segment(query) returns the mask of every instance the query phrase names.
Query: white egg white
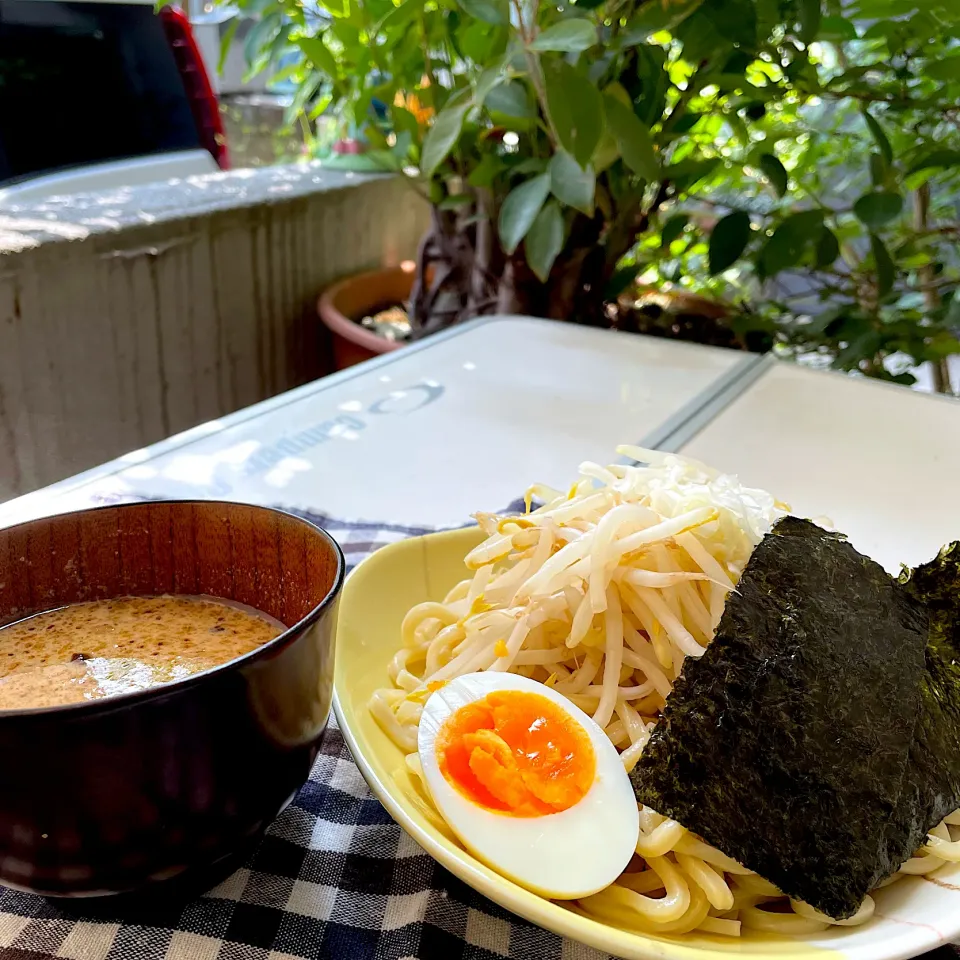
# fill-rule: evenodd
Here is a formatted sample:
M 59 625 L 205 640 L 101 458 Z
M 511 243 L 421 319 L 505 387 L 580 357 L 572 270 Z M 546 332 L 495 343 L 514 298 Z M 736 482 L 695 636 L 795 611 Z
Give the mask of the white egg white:
M 625 868 L 635 850 L 639 832 L 638 806 L 627 774 L 612 743 L 596 723 L 564 697 L 543 684 L 518 675 L 496 672 L 467 674 L 450 682 L 430 696 L 424 708 L 418 731 L 418 748 L 425 782 L 441 815 L 469 851 L 496 871 L 536 893 L 553 899 L 574 899 L 592 894 L 611 884 Z M 539 817 L 515 817 L 485 809 L 470 800 L 446 779 L 440 768 L 434 742 L 442 725 L 455 711 L 496 691 L 517 690 L 542 695 L 563 709 L 588 735 L 596 757 L 595 781 L 582 799 L 568 810 Z

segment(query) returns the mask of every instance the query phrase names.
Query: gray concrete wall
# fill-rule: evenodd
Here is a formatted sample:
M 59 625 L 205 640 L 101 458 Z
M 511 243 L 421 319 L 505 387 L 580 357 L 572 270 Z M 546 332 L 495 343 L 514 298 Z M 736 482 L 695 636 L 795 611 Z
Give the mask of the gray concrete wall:
M 314 311 L 317 294 L 335 278 L 412 257 L 427 220 L 426 204 L 401 180 L 299 167 L 242 171 L 100 195 L 75 195 L 0 214 L 0 500 L 35 489 L 204 421 L 215 418 L 330 372 L 328 343 Z

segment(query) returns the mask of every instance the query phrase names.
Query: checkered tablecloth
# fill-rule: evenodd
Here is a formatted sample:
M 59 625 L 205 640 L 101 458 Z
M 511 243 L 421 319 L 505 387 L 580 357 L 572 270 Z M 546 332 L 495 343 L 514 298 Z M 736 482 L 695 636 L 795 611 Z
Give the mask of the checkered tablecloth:
M 604 955 L 530 925 L 479 895 L 438 865 L 397 826 L 367 788 L 332 718 L 309 780 L 273 825 L 246 865 L 200 899 L 175 908 L 160 906 L 132 916 L 84 916 L 80 909 L 71 913 L 44 899 L 0 888 L 0 960 L 48 960 L 53 957 L 77 960 L 369 960 L 603 960 Z M 428 531 L 418 528 L 365 523 L 344 523 L 321 515 L 302 513 L 325 528 L 340 542 L 350 568 L 381 546 Z M 930 955 L 930 960 L 956 960 L 957 954 L 947 947 Z

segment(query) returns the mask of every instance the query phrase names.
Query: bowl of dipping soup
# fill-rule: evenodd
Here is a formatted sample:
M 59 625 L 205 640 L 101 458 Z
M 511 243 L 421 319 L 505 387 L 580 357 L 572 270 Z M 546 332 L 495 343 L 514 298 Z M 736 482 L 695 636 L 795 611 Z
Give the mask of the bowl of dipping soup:
M 200 888 L 250 847 L 308 778 L 327 721 L 332 695 L 336 603 L 345 573 L 342 552 L 326 533 L 302 519 L 268 508 L 221 502 L 139 502 L 60 515 L 0 530 L 0 883 L 48 896 L 90 897 L 155 889 Z

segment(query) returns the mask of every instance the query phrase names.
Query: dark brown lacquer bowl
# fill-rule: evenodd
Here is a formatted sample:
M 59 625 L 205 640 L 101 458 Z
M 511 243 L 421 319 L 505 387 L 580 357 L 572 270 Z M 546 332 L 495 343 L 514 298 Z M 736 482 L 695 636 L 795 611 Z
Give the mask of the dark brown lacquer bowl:
M 111 698 L 52 708 L 0 712 L 0 883 L 44 895 L 86 897 L 135 891 L 163 882 L 163 891 L 209 876 L 247 847 L 285 807 L 308 776 L 327 722 L 332 694 L 336 604 L 344 573 L 344 559 L 336 543 L 315 525 L 277 510 L 224 502 L 151 502 L 99 508 L 30 522 L 0 531 L 0 625 L 74 602 L 130 596 L 207 595 L 238 601 L 267 613 L 289 627 L 283 634 L 246 656 L 173 684 Z

